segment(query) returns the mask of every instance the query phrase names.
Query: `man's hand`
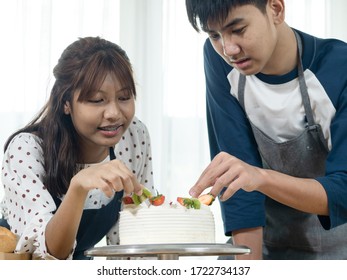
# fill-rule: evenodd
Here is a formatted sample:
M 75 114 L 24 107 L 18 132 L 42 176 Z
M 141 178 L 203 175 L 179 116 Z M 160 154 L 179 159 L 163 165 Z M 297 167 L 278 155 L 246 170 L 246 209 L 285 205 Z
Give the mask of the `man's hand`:
M 211 187 L 213 188 L 208 192 L 215 196 L 221 194 L 220 198 L 223 201 L 229 198 L 237 191 L 241 188 L 248 192 L 256 190 L 258 186 L 262 183 L 262 172 L 260 168 L 252 166 L 225 152 L 221 152 L 216 156 L 203 172 L 198 180 L 189 192 L 192 197 L 198 197 L 206 188 Z M 226 186 L 227 188 L 223 194 L 220 193 Z

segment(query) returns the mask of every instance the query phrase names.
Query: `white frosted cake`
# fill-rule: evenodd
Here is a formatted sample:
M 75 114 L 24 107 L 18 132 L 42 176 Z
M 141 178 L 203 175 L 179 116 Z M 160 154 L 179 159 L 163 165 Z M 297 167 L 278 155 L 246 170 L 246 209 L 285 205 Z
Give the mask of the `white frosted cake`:
M 119 230 L 120 238 L 120 245 L 141 244 L 164 244 L 181 243 L 215 243 L 215 224 L 213 214 L 208 206 L 202 204 L 200 209 L 187 208 L 179 204 L 165 204 L 158 206 L 148 205 L 140 205 L 136 206 L 130 205 L 125 205 L 124 209 L 120 212 Z

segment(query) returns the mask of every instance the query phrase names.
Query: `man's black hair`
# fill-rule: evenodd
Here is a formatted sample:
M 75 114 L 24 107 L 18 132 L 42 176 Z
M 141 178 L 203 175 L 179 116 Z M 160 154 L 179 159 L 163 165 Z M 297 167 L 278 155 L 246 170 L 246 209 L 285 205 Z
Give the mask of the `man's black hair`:
M 199 32 L 200 30 L 207 31 L 208 29 L 208 21 L 216 21 L 223 22 L 227 17 L 232 8 L 247 5 L 253 5 L 257 7 L 261 12 L 265 13 L 268 0 L 186 0 L 186 8 L 189 21 L 195 30 Z

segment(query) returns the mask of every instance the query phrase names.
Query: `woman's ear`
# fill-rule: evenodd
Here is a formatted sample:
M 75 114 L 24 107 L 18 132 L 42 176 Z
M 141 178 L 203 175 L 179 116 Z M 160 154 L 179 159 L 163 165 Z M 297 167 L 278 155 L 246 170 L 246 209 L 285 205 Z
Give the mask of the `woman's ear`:
M 284 0 L 269 0 L 269 6 L 271 10 L 273 18 L 274 23 L 276 24 L 280 24 L 284 22 L 285 18 L 285 7 Z
M 67 116 L 68 115 L 71 113 L 71 109 L 70 104 L 67 100 L 64 105 L 64 112 Z

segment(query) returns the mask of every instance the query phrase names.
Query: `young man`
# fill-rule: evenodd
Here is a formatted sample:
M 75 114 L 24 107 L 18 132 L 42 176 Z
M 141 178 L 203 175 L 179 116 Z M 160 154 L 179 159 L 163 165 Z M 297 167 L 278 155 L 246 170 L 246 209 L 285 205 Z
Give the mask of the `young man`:
M 347 173 L 347 61 L 347 44 L 337 40 L 320 39 L 293 29 L 285 23 L 285 0 L 186 0 L 188 18 L 195 29 L 207 32 L 209 37 L 204 46 L 204 54 L 207 95 L 207 118 L 212 161 L 189 192 L 193 196 L 197 196 L 207 188 L 212 187 L 210 193 L 220 197 L 226 235 L 232 235 L 234 243 L 247 245 L 253 250 L 251 255 L 237 257 L 247 259 L 347 259 L 347 253 Z

